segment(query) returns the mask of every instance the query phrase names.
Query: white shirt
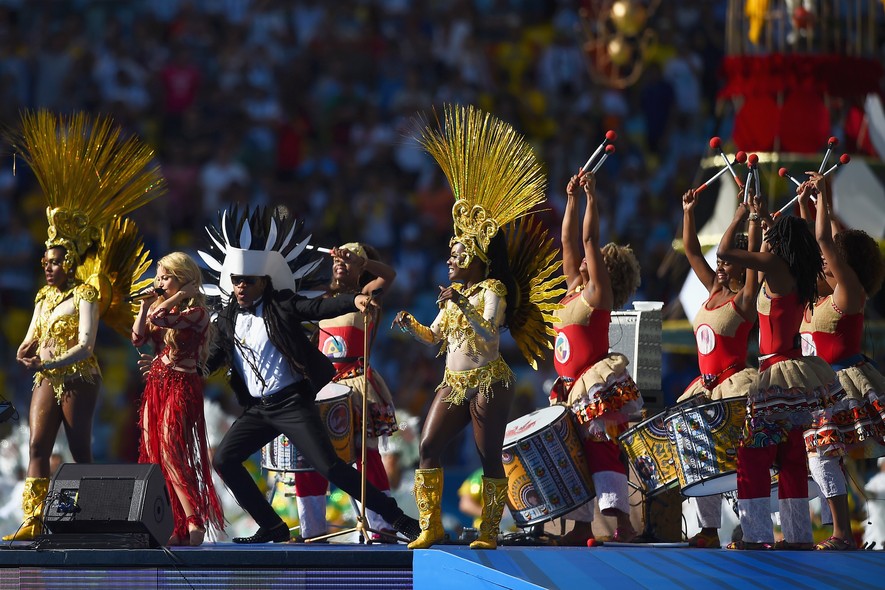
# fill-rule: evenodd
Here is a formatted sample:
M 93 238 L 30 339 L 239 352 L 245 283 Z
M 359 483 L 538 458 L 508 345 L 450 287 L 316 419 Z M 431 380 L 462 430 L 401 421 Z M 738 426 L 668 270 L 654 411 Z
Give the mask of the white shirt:
M 288 363 L 281 353 L 270 341 L 263 315 L 263 304 L 258 302 L 254 316 L 250 313 L 238 313 L 235 322 L 234 336 L 238 343 L 234 348 L 234 362 L 241 373 L 251 396 L 255 398 L 259 398 L 271 395 L 301 380 L 302 376 L 292 371 Z M 261 373 L 264 383 L 260 379 L 253 366 Z

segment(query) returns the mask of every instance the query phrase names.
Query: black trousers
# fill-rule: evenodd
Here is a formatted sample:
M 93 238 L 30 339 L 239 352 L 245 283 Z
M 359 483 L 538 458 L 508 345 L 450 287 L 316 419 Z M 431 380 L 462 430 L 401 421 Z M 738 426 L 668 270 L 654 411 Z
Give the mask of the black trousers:
M 335 452 L 312 396 L 301 392 L 301 387 L 293 386 L 290 393 L 282 392 L 275 395 L 273 402 L 256 404 L 245 409 L 244 413 L 233 423 L 214 453 L 213 465 L 242 508 L 248 512 L 261 527 L 270 528 L 283 522 L 262 493 L 243 464 L 251 455 L 281 434 L 285 434 L 316 470 L 333 484 L 354 498 L 359 499 L 361 491 L 361 475 L 354 467 L 343 462 Z M 367 482 L 366 489 L 366 507 L 378 513 L 389 522 L 393 522 L 403 513 L 394 500 Z

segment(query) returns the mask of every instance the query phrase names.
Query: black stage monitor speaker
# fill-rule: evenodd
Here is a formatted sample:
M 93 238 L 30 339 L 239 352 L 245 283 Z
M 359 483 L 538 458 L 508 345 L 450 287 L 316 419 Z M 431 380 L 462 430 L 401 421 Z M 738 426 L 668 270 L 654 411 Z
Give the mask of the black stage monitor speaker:
M 44 526 L 51 534 L 44 538 L 50 545 L 91 546 L 157 547 L 166 543 L 173 530 L 173 517 L 165 480 L 158 464 L 85 464 L 67 463 L 61 465 L 51 482 L 44 508 Z

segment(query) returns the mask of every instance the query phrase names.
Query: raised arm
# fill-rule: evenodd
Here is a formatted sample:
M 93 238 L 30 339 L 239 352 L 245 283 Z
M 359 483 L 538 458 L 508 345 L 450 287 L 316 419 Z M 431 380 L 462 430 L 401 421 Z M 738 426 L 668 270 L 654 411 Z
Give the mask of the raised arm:
M 687 259 L 694 273 L 708 291 L 711 292 L 716 284 L 716 274 L 704 257 L 696 230 L 695 217 L 694 212 L 698 196 L 694 190 L 689 190 L 682 196 L 683 216 L 683 243 Z
M 563 216 L 561 234 L 563 265 L 563 271 L 566 277 L 567 287 L 571 290 L 584 282 L 579 271 L 583 252 L 579 230 L 577 199 L 580 181 L 584 174 L 582 169 L 576 175 L 572 176 L 567 186 L 565 210 Z
M 858 276 L 848 263 L 838 254 L 833 237 L 831 221 L 831 189 L 828 179 L 823 177 L 818 172 L 809 172 L 813 184 L 819 194 L 818 198 L 815 231 L 816 237 L 827 268 L 837 282 L 833 294 L 834 302 L 837 307 L 847 313 L 857 313 L 864 308 L 866 299 L 864 288 Z
M 735 304 L 744 316 L 748 318 L 755 316 L 756 300 L 763 276 L 756 270 L 746 267 L 744 285 L 740 292 L 735 297 Z M 750 219 L 748 226 L 748 252 L 754 253 L 760 252 L 763 238 L 763 233 L 761 225 L 761 219 L 769 217 L 764 200 L 760 199 L 755 218 Z
M 801 218 L 810 223 L 814 220 L 813 219 L 809 204 L 812 194 L 816 193 L 816 190 L 813 184 L 809 181 L 805 181 L 796 189 L 797 199 Z
M 734 218 L 722 237 L 716 255 L 723 260 L 732 263 L 767 274 L 773 271 L 788 271 L 786 263 L 777 256 L 769 252 L 752 252 L 734 247 L 735 237 L 739 227 L 749 215 L 749 207 L 741 201 L 737 207 Z M 756 216 L 763 224 L 769 221 L 760 215 L 762 198 L 754 197 L 751 206 Z
M 594 307 L 602 309 L 611 309 L 613 302 L 613 296 L 610 277 L 601 251 L 598 208 L 596 203 L 595 186 L 595 175 L 589 173 L 580 180 L 586 194 L 586 206 L 583 225 L 583 239 L 584 253 L 587 263 L 587 269 L 590 280 L 582 295 L 587 303 Z

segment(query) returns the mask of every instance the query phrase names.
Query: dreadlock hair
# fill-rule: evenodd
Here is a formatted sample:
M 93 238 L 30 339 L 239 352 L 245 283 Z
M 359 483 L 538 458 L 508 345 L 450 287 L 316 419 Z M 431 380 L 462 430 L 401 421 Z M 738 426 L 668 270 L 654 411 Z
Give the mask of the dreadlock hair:
M 621 309 L 635 292 L 641 284 L 640 265 L 630 246 L 620 246 L 612 242 L 605 245 L 601 250 L 606 267 L 609 274 L 613 297 L 613 310 Z
M 871 236 L 862 230 L 851 229 L 841 231 L 833 237 L 838 256 L 849 265 L 859 278 L 867 297 L 872 297 L 879 291 L 885 279 L 885 261 L 877 243 Z
M 812 307 L 818 296 L 817 280 L 823 277 L 823 264 L 819 247 L 806 222 L 799 218 L 787 215 L 778 218 L 765 234 L 765 240 L 769 243 L 772 253 L 778 256 L 788 264 L 790 272 L 796 283 L 796 289 L 799 300 Z
M 273 343 L 280 342 L 278 335 L 286 330 L 297 329 L 302 329 L 301 326 L 286 326 L 276 306 L 271 304 L 274 299 L 275 291 L 270 277 L 265 275 L 266 285 L 261 297 L 264 306 L 262 314 L 266 327 L 269 339 Z M 234 300 L 219 314 L 218 321 L 228 322 L 232 330 L 236 323 L 237 306 Z M 291 355 L 290 351 L 278 348 L 280 353 L 295 371 L 305 374 L 305 366 Z M 242 357 L 260 381 L 262 386 L 266 386 L 261 370 L 255 365 L 251 354 L 243 354 Z M 235 347 L 242 349 L 243 345 L 235 337 L 234 342 Z M 230 355 L 231 351 L 226 352 Z
M 507 292 L 505 299 L 506 303 L 504 326 L 509 326 L 512 315 L 519 305 L 519 290 L 516 280 L 511 271 L 507 251 L 507 245 L 504 231 L 498 231 L 491 240 L 486 254 L 489 260 L 488 267 L 488 277 L 501 281 L 505 287 Z

